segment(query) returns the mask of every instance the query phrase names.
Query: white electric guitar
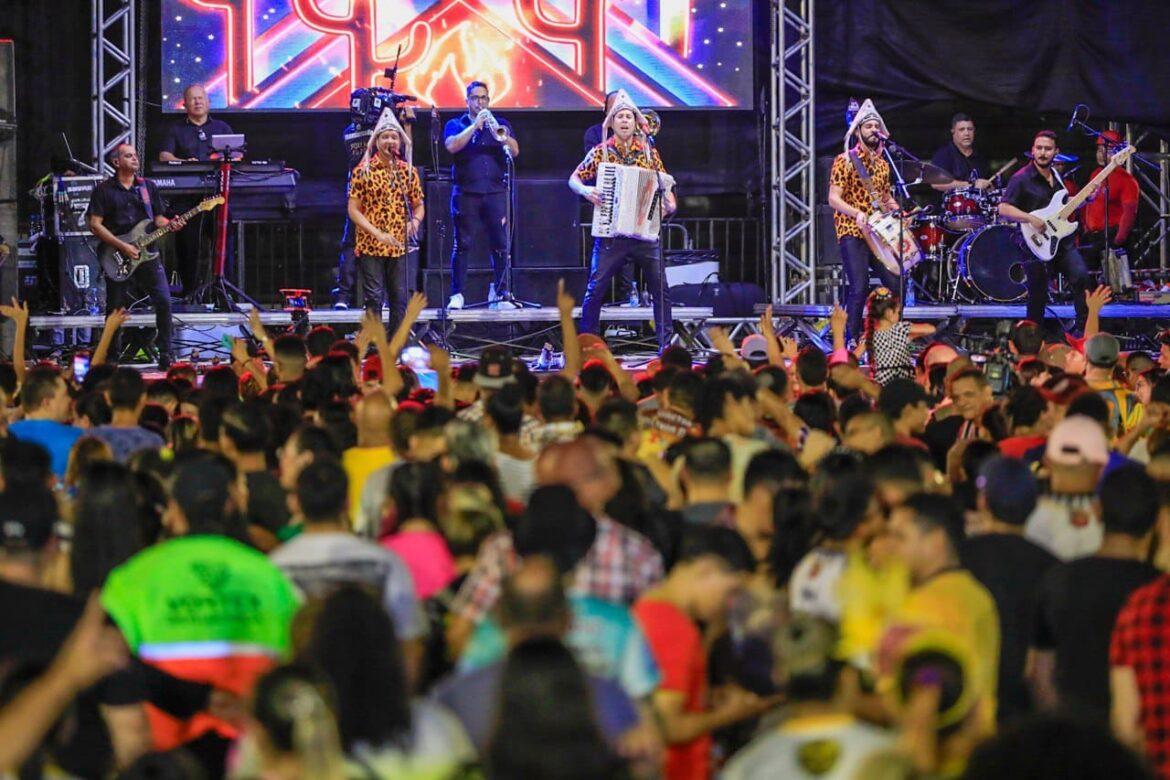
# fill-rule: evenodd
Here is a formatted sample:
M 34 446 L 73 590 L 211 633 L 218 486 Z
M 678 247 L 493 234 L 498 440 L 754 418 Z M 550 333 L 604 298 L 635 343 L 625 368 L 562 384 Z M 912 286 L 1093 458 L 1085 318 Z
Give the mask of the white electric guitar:
M 1100 186 L 1116 167 L 1125 162 L 1135 151 L 1134 147 L 1128 145 L 1111 157 L 1107 165 L 1082 189 L 1070 199 L 1067 190 L 1063 189 L 1054 194 L 1049 205 L 1029 213 L 1044 220 L 1045 228 L 1041 230 L 1026 222 L 1021 223 L 1021 231 L 1028 249 L 1040 260 L 1049 261 L 1053 259 L 1062 240 L 1076 231 L 1078 224 L 1068 220 L 1085 202 L 1095 187 Z

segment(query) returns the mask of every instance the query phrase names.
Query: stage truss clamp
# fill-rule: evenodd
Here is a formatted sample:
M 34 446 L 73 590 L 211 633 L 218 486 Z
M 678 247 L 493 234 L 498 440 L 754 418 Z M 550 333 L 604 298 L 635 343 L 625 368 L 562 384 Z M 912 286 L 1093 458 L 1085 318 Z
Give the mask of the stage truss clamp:
M 92 152 L 98 167 L 106 174 L 112 174 L 113 170 L 108 161 L 110 153 L 120 144 L 127 143 L 137 147 L 138 133 L 137 121 L 138 101 L 136 14 L 136 0 L 91 0 L 92 18 L 92 47 L 93 67 L 91 85 L 92 115 Z
M 771 297 L 774 302 L 786 304 L 813 303 L 815 292 L 815 236 L 816 222 L 815 199 L 815 121 L 814 0 L 772 0 L 771 86 L 769 110 L 771 127 L 770 218 L 772 274 Z

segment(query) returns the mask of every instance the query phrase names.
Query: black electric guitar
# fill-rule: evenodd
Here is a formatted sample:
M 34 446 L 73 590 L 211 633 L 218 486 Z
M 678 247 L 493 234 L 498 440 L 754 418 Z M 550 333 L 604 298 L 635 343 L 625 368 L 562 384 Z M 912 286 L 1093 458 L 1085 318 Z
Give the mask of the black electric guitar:
M 157 258 L 159 253 L 148 248 L 169 233 L 175 232 L 168 227 L 158 228 L 150 232 L 153 222 L 149 219 L 140 221 L 130 232 L 117 236 L 120 241 L 133 245 L 139 249 L 139 255 L 136 259 L 125 255 L 109 244 L 103 244 L 99 258 L 103 271 L 109 279 L 119 282 L 127 280 L 141 264 Z M 215 196 L 204 200 L 188 211 L 174 218 L 178 220 L 187 220 L 201 212 L 207 212 L 224 203 L 223 196 Z

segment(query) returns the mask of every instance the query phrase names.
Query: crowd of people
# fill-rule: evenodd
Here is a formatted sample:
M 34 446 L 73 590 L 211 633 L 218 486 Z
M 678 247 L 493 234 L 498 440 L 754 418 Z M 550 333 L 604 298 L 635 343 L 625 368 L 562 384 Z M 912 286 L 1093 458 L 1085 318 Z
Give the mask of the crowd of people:
M 640 374 L 626 371 L 599 337 L 576 334 L 571 297 L 558 292 L 564 370 L 539 374 L 500 345 L 461 365 L 428 344 L 437 390 L 397 360 L 426 301 L 416 294 L 392 335 L 371 315 L 351 340 L 325 327 L 273 336 L 253 317 L 254 344 L 237 340 L 229 363 L 202 370 L 177 362 L 157 381 L 105 359 L 124 317 L 112 313 L 83 381 L 46 364 L 0 366 L 0 538 L 0 772 L 12 777 L 235 778 L 974 778 L 1170 777 L 1170 469 L 1170 335 L 1157 355 L 1128 352 L 1098 324 L 1109 290 L 1088 292 L 1086 338 L 1049 341 L 1033 321 L 1012 326 L 1006 382 L 920 325 L 900 321 L 897 297 L 885 288 L 870 295 L 861 345 L 847 349 L 845 311 L 833 312 L 831 353 L 777 335 L 770 310 L 738 347 L 717 327 L 702 361 L 673 345 Z M 15 303 L 0 310 L 17 323 L 17 349 L 23 351 L 28 313 Z

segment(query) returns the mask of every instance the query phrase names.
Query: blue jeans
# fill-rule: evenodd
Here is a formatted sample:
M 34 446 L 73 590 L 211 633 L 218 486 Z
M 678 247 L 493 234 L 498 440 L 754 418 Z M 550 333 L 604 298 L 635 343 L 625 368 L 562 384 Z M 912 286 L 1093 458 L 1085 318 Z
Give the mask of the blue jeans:
M 869 293 L 869 272 L 871 267 L 875 270 L 882 284 L 896 293 L 899 289 L 899 278 L 884 267 L 872 253 L 865 241 L 853 236 L 845 236 L 838 240 L 846 279 L 846 293 L 847 333 L 848 337 L 860 339 L 862 334 L 862 319 L 864 306 Z
M 591 270 L 582 305 L 581 318 L 581 332 L 598 334 L 601 305 L 612 280 L 630 261 L 641 268 L 644 282 L 653 299 L 656 336 L 660 352 L 668 345 L 672 332 L 672 320 L 669 294 L 660 262 L 658 242 L 648 242 L 630 238 L 621 237 L 609 239 L 595 239 L 591 263 Z

